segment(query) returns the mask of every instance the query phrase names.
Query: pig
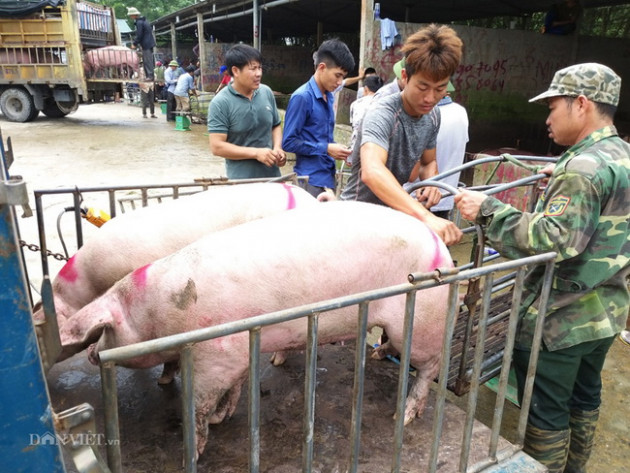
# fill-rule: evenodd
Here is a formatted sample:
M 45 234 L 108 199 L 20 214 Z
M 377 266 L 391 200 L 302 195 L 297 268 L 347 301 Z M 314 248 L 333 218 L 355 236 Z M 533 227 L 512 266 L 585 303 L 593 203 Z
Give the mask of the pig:
M 317 200 L 301 188 L 283 183 L 254 183 L 246 184 L 216 186 L 188 197 L 122 214 L 103 225 L 95 235 L 85 243 L 60 271 L 53 281 L 53 295 L 58 323 L 60 327 L 81 308 L 109 289 L 114 283 L 133 270 L 176 251 L 206 234 L 249 221 L 298 207 L 317 204 Z M 173 379 L 179 365 L 175 362 L 166 364 L 157 384 L 169 384 Z M 34 321 L 41 321 L 45 317 L 39 304 L 35 306 Z
M 107 46 L 87 51 L 84 56 L 84 68 L 88 77 L 95 78 L 129 79 L 133 77 L 134 73 L 138 71 L 139 65 L 138 54 L 132 49 L 122 46 Z
M 317 205 L 316 199 L 299 187 L 280 183 L 254 183 L 250 184 L 215 186 L 205 191 L 157 205 L 145 207 L 132 212 L 122 214 L 104 224 L 77 252 L 61 269 L 53 281 L 54 304 L 60 325 L 85 305 L 109 289 L 114 283 L 133 270 L 176 251 L 206 234 L 249 221 L 301 206 Z M 42 309 L 35 311 L 35 320 L 43 320 Z
M 79 311 L 61 328 L 62 360 L 88 347 L 88 359 L 97 364 L 100 351 L 329 299 L 407 282 L 407 274 L 453 267 L 449 252 L 437 235 L 417 219 L 389 208 L 366 203 L 336 201 L 284 212 L 208 235 L 169 256 L 137 269 L 119 281 L 105 294 Z M 197 343 L 193 348 L 197 451 L 201 455 L 206 444 L 209 423 L 218 423 L 233 414 L 248 371 L 248 332 Z M 438 372 L 446 315 L 448 286 L 438 286 L 419 293 L 416 299 L 411 362 L 419 373 L 406 401 L 405 423 L 422 414 L 431 382 Z M 399 296 L 371 302 L 368 327 L 380 326 L 385 329 L 394 350 L 402 349 L 405 296 Z M 306 318 L 263 328 L 261 335 L 261 351 L 265 353 L 304 349 L 307 339 Z M 357 329 L 357 306 L 321 313 L 318 324 L 320 345 L 355 338 Z M 146 368 L 178 359 L 178 353 L 163 352 L 127 360 L 121 365 L 131 368 Z
M 29 54 L 29 49 L 5 48 L 0 52 L 0 64 L 5 65 L 10 65 L 31 64 L 32 62 Z

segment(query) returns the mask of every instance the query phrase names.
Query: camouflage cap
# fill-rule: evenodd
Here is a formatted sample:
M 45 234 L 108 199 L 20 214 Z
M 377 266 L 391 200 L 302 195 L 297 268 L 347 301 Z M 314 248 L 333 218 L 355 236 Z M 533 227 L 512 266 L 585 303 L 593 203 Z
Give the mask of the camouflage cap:
M 621 81 L 620 77 L 609 67 L 596 63 L 585 63 L 567 67 L 556 72 L 547 91 L 529 100 L 529 102 L 539 102 L 552 97 L 563 96 L 568 96 L 575 97 L 582 95 L 595 102 L 617 106 L 619 101 Z

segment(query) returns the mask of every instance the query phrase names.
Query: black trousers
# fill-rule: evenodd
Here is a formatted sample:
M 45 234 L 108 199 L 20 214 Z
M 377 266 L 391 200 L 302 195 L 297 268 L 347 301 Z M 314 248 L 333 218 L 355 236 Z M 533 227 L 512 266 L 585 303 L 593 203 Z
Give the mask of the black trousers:
M 168 92 L 167 95 L 167 120 L 171 121 L 175 121 L 175 114 L 173 113 L 176 109 L 176 102 L 174 94 L 172 92 Z

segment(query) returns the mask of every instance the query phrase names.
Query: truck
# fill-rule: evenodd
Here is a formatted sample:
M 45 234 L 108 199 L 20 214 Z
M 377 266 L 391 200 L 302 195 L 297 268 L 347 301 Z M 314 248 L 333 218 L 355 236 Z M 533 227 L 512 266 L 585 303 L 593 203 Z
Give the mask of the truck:
M 121 45 L 121 40 L 112 8 L 82 0 L 0 0 L 0 110 L 7 120 L 18 122 L 28 122 L 35 119 L 40 111 L 50 118 L 61 118 L 76 110 L 79 104 L 106 100 L 121 96 L 123 83 L 138 74 L 139 60 L 136 52 Z

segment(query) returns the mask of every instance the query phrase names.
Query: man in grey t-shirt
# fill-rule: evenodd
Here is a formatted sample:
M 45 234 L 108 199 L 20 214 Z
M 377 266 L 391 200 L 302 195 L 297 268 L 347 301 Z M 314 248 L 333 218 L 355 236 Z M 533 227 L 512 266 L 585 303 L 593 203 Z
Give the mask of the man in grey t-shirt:
M 405 55 L 405 64 L 401 72 L 405 85 L 403 91 L 380 99 L 366 114 L 357 142 L 361 145 L 353 150 L 351 176 L 340 198 L 344 200 L 360 200 L 388 206 L 418 218 L 430 228 L 448 245 L 456 244 L 462 237 L 462 233 L 454 223 L 434 216 L 428 209 L 439 202 L 441 194 L 437 187 L 423 187 L 416 200 L 403 189 L 402 184 L 413 181 L 417 178 L 424 180 L 437 174 L 436 153 L 436 139 L 440 123 L 440 115 L 435 106 L 445 95 L 450 76 L 454 73 L 461 59 L 463 43 L 452 28 L 433 24 L 419 30 L 408 38 L 402 50 Z

